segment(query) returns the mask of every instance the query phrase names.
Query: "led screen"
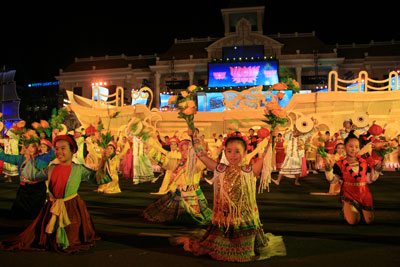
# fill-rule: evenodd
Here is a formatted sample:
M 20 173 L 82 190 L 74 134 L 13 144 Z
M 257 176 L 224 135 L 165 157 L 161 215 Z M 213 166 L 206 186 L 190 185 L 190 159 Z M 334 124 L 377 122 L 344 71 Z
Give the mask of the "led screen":
M 224 97 L 222 93 L 220 92 L 214 92 L 212 93 L 206 93 L 206 94 L 205 98 L 201 99 L 198 95 L 198 102 L 200 107 L 200 101 L 202 101 L 204 106 L 201 110 L 215 112 L 225 111 L 225 106 L 223 101 L 224 99 Z
M 210 93 L 197 93 L 198 111 L 201 112 L 221 112 L 227 109 L 226 108 L 224 102 L 224 96 L 222 92 L 214 92 Z M 294 93 L 290 90 L 283 91 L 278 91 L 272 90 L 271 92 L 275 97 L 275 99 L 281 107 L 286 107 L 289 103 Z M 271 96 L 264 91 L 261 94 L 265 95 L 265 99 L 267 102 L 271 101 Z M 280 98 L 278 98 L 277 94 L 280 92 Z M 237 93 L 240 94 L 240 92 Z M 245 99 L 245 97 L 242 98 Z
M 93 98 L 96 102 L 97 101 L 99 97 L 98 96 L 100 93 L 100 100 L 105 101 L 107 101 L 109 93 L 109 89 L 105 87 L 99 86 L 94 86 L 92 90 L 93 94 Z M 96 90 L 93 90 L 94 89 Z
M 160 93 L 160 106 L 161 108 L 164 107 L 168 106 L 168 102 L 169 98 L 173 95 L 169 94 L 164 94 Z
M 270 60 L 266 61 L 237 62 L 211 63 L 208 64 L 208 74 L 209 78 L 208 83 L 208 87 L 228 87 L 249 86 L 268 85 L 272 85 L 279 82 L 278 71 L 278 61 L 274 60 Z

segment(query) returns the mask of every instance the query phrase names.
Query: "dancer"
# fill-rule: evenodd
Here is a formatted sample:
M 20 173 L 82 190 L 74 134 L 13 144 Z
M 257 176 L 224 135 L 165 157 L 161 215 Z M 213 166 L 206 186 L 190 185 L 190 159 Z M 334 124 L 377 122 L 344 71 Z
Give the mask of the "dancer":
M 85 157 L 85 165 L 91 169 L 95 169 L 100 164 L 102 155 L 101 154 L 101 148 L 98 143 L 100 139 L 100 137 L 95 128 L 92 124 L 85 130 L 85 135 L 87 136 L 84 142 L 86 145 L 87 154 Z
M 284 176 L 295 179 L 294 185 L 300 186 L 299 178 L 302 173 L 302 166 L 303 162 L 302 159 L 304 155 L 304 148 L 300 149 L 301 144 L 299 141 L 300 133 L 297 129 L 293 129 L 293 132 L 289 132 L 288 138 L 284 138 L 288 141 L 287 149 L 284 162 L 283 161 L 282 167 L 277 178 L 271 180 L 277 185 L 279 185 L 281 181 Z
M 130 180 L 133 179 L 133 153 L 132 148 L 133 144 L 132 143 L 128 138 L 128 137 L 124 135 L 120 135 L 119 143 L 118 144 L 119 150 L 123 150 L 123 149 L 127 143 L 129 144 L 129 148 L 125 155 L 121 160 L 120 163 L 119 170 L 122 175 L 126 180 Z
M 117 143 L 114 141 L 110 141 L 105 150 L 100 165 L 99 170 L 97 175 L 103 176 L 109 176 L 112 180 L 110 183 L 103 184 L 98 187 L 97 192 L 107 194 L 111 194 L 120 193 L 121 191 L 119 184 L 119 177 L 118 173 L 119 165 L 121 160 L 125 155 L 130 147 L 129 142 L 126 142 L 123 149 L 120 153 L 116 154 L 117 147 Z
M 179 139 L 173 136 L 170 140 L 170 147 L 171 151 L 168 151 L 159 146 L 154 146 L 154 149 L 151 149 L 149 153 L 151 157 L 157 160 L 165 171 L 164 177 L 161 185 L 158 192 L 152 193 L 150 194 L 161 195 L 167 194 L 170 190 L 174 191 L 175 188 L 171 182 L 171 177 L 179 162 L 182 157 L 178 149 Z
M 355 125 L 353 125 L 353 123 L 351 119 L 345 119 L 343 122 L 343 128 L 339 130 L 339 134 L 341 135 L 342 139 L 345 139 L 348 135 L 351 130 L 355 130 Z
M 194 153 L 193 148 L 190 148 L 190 140 L 184 140 L 179 143 L 179 149 L 181 157 L 177 165 L 171 174 L 169 187 L 170 191 L 159 199 L 150 205 L 144 210 L 143 214 L 146 219 L 151 222 L 174 223 L 208 225 L 211 221 L 211 216 L 212 212 L 208 207 L 207 201 L 200 187 L 199 183 L 202 172 L 205 167 L 201 162 L 196 160 Z
M 50 152 L 52 148 L 52 145 L 50 141 L 46 139 L 40 139 L 39 154 L 45 154 Z M 54 156 L 54 151 L 53 154 Z
M 90 180 L 99 184 L 108 182 L 111 180 L 101 180 L 96 178 L 96 172 L 87 168 L 83 165 L 72 163 L 73 154 L 77 151 L 77 144 L 72 135 L 57 135 L 53 142 L 56 151 L 56 155 L 59 163 L 38 172 L 42 175 L 48 175 L 49 179 L 49 199 L 36 218 L 20 235 L 1 241 L 0 248 L 6 250 L 54 250 L 58 252 L 72 253 L 88 249 L 94 245 L 96 238 L 94 226 L 92 220 L 84 202 L 77 193 L 81 182 Z
M 280 171 L 285 158 L 285 150 L 284 143 L 285 141 L 281 133 L 278 133 L 277 138 L 275 141 L 275 166 L 277 171 Z
M 47 167 L 50 162 L 54 159 L 55 155 L 53 150 L 51 150 L 47 153 L 42 154 L 38 154 L 38 148 L 39 138 L 36 134 L 36 138 L 32 136 L 33 138 L 25 139 L 22 152 L 20 155 L 6 154 L 0 147 L 0 159 L 10 164 L 16 165 L 19 173 L 19 183 L 20 185 L 18 189 L 17 194 L 11 209 L 11 217 L 18 218 L 32 219 L 36 217 L 45 203 L 46 197 L 46 186 L 45 181 L 47 177 L 37 173 L 36 169 L 41 170 Z
M 344 142 L 346 154 L 345 158 L 341 159 L 335 163 L 327 161 L 326 166 L 326 176 L 329 182 L 336 182 L 341 179 L 342 185 L 340 195 L 340 199 L 342 203 L 344 217 L 347 223 L 351 225 L 358 224 L 363 217 L 365 224 L 369 224 L 374 220 L 373 202 L 372 195 L 368 187 L 368 184 L 374 182 L 379 176 L 379 172 L 381 168 L 380 163 L 371 168 L 366 161 L 358 155 L 360 148 L 360 140 L 354 135 L 354 131 L 350 131 Z
M 0 143 L 4 143 L 4 151 L 6 154 L 13 155 L 19 155 L 19 149 L 18 145 L 20 136 L 20 133 L 17 132 L 22 132 L 22 128 L 19 128 L 15 123 L 11 128 L 6 131 L 6 136 L 4 139 L 0 139 Z M 12 177 L 14 177 L 18 176 L 18 170 L 17 166 L 7 162 L 4 162 L 3 167 L 3 171 L 4 177 L 6 180 L 6 182 L 12 182 Z
M 248 144 L 240 133 L 233 133 L 227 137 L 224 143 L 226 155 L 229 165 L 222 164 L 215 161 L 208 157 L 202 147 L 196 144 L 200 141 L 195 139 L 197 154 L 198 158 L 206 165 L 209 170 L 215 170 L 214 183 L 214 202 L 212 218 L 212 224 L 205 233 L 197 237 L 176 237 L 171 239 L 171 243 L 183 244 L 185 250 L 192 252 L 196 255 L 201 255 L 208 254 L 214 259 L 218 260 L 236 262 L 245 262 L 265 259 L 274 256 L 281 256 L 286 255 L 286 251 L 284 243 L 281 236 L 275 236 L 270 233 L 265 234 L 260 219 L 256 199 L 256 177 L 260 175 L 262 168 L 263 160 L 259 159 L 255 161 L 252 165 L 242 165 L 246 155 L 246 148 Z
M 150 182 L 154 179 L 154 175 L 152 165 L 146 153 L 146 143 L 141 138 L 137 136 L 133 136 L 133 184 L 138 185 L 139 183 Z
M 78 146 L 78 150 L 73 156 L 73 161 L 78 164 L 84 164 L 85 162 L 84 149 L 85 143 L 85 139 L 83 135 L 83 132 L 86 130 L 82 127 L 78 127 L 80 128 L 75 129 L 74 134 L 75 141 L 76 141 Z

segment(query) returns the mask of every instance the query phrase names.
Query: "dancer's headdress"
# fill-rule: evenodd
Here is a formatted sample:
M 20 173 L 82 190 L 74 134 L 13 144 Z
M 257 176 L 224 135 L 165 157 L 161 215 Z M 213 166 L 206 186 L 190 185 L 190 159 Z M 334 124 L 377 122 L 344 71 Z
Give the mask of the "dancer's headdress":
M 243 135 L 239 132 L 232 132 L 225 137 L 223 141 L 223 146 L 226 146 L 226 142 L 230 139 L 237 138 L 244 140 L 243 141 L 246 145 L 246 150 L 247 150 L 250 144 L 250 140 L 246 137 L 248 136 Z

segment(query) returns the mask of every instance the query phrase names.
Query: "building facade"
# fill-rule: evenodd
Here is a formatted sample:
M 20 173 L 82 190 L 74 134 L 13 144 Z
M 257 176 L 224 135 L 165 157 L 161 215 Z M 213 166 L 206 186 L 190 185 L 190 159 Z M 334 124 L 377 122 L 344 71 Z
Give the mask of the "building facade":
M 326 85 L 329 71 L 336 70 L 343 79 L 351 79 L 357 76 L 359 71 L 366 70 L 373 79 L 385 79 L 390 71 L 400 68 L 400 41 L 374 42 L 363 44 L 339 45 L 326 44 L 319 39 L 314 32 L 264 35 L 263 28 L 264 6 L 221 9 L 225 32 L 223 38 L 193 38 L 185 40 L 175 39 L 174 44 L 165 52 L 160 54 L 131 56 L 124 55 L 82 58 L 78 58 L 64 70 L 60 70 L 59 74 L 56 78 L 60 84 L 60 88 L 67 90 L 73 90 L 76 94 L 92 99 L 92 84 L 106 82 L 111 92 L 118 86 L 125 88 L 125 103 L 130 103 L 131 90 L 140 88 L 145 85 L 154 90 L 154 107 L 160 107 L 160 93 L 184 89 L 191 84 L 203 86 L 207 91 L 208 71 L 208 63 L 214 60 L 227 60 L 223 56 L 223 50 L 227 47 L 262 46 L 264 58 L 278 59 L 280 68 L 284 68 L 289 75 L 300 83 L 301 90 L 315 91 Z M 250 60 L 250 58 L 242 58 L 241 60 Z M 240 60 L 236 58 L 231 60 Z

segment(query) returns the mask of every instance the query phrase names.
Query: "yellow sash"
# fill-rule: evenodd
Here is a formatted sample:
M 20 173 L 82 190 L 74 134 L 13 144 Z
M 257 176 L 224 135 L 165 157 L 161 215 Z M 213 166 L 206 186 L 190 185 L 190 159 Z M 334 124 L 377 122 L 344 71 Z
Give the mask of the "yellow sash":
M 65 205 L 65 201 L 71 200 L 79 194 L 76 193 L 68 197 L 60 199 L 56 199 L 51 193 L 50 196 L 50 200 L 52 204 L 50 211 L 52 214 L 52 216 L 46 227 L 46 233 L 53 233 L 55 224 L 58 217 L 58 228 L 63 228 L 67 226 L 71 223 L 69 219 Z

